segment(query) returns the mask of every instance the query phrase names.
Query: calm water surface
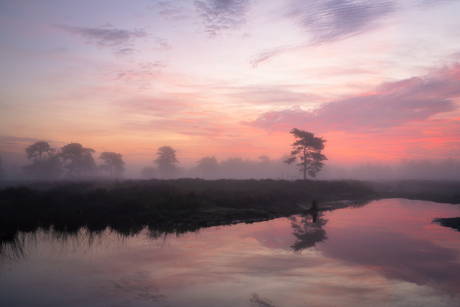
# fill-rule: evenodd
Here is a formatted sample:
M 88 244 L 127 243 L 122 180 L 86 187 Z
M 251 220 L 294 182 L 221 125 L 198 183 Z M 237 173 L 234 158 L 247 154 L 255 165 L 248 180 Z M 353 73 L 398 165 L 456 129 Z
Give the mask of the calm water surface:
M 372 202 L 361 208 L 349 208 L 323 213 L 314 223 L 311 216 L 294 216 L 260 223 L 213 227 L 180 236 L 158 236 L 147 229 L 132 237 L 124 237 L 107 230 L 99 235 L 90 236 L 84 231 L 72 236 L 64 236 L 42 231 L 34 234 L 21 234 L 20 239 L 23 243 L 22 250 L 5 248 L 0 265 L 0 306 L 254 306 L 258 307 L 289 306 L 460 306 L 460 232 L 431 223 L 433 218 L 460 216 L 460 206 L 420 201 L 392 199 Z

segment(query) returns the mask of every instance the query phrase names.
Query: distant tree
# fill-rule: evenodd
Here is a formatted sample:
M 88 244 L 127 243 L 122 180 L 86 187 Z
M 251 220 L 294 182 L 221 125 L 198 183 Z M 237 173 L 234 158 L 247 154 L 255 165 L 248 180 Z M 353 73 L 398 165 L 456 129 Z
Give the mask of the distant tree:
M 321 153 L 325 146 L 324 144 L 326 141 L 319 137 L 315 137 L 313 133 L 294 128 L 289 132 L 297 139 L 292 145 L 294 150 L 291 153 L 289 157 L 284 162 L 290 164 L 296 161 L 298 156 L 301 162 L 296 165 L 300 166 L 300 172 L 303 173 L 303 179 L 306 179 L 307 172 L 312 177 L 316 177 L 316 175 L 322 168 L 325 163 L 321 162 L 328 159 Z
M 99 158 L 99 159 L 103 159 L 104 163 L 98 167 L 103 171 L 109 172 L 109 176 L 112 177 L 112 175 L 117 176 L 115 177 L 121 176 L 125 169 L 124 166 L 125 164 L 122 159 L 122 155 L 118 153 L 112 152 L 102 152 Z
M 215 156 L 210 157 L 209 156 L 205 157 L 204 157 L 195 163 L 198 163 L 197 168 L 199 172 L 203 177 L 208 178 L 215 177 L 217 174 L 219 167 L 219 165 Z
M 244 160 L 240 157 L 234 157 L 220 162 L 220 166 L 221 176 L 224 176 L 224 178 L 243 179 L 255 178 L 254 169 L 255 171 L 254 167 L 257 162 L 248 159 Z
M 265 164 L 265 165 L 270 163 L 271 160 L 270 157 L 269 157 L 265 155 L 261 155 L 263 156 L 259 156 L 258 159 L 259 159 L 261 163 Z
M 68 171 L 66 176 L 78 176 L 90 174 L 95 172 L 97 168 L 94 160 L 91 154 L 95 152 L 95 149 L 81 147 L 83 146 L 78 143 L 70 143 L 61 148 L 60 156 L 64 162 L 64 166 Z
M 141 171 L 141 177 L 145 179 L 149 179 L 154 178 L 155 172 L 155 168 L 151 167 L 144 167 Z
M 157 153 L 159 156 L 156 160 L 152 161 L 157 164 L 158 164 L 158 170 L 162 173 L 168 175 L 175 173 L 176 169 L 176 164 L 179 163 L 175 155 L 176 151 L 174 150 L 169 146 L 164 146 L 159 148 Z
M 50 146 L 47 142 L 43 141 L 40 141 L 26 148 L 25 150 L 28 156 L 27 156 L 29 160 L 32 159 L 39 161 L 37 162 L 42 162 L 43 157 L 45 153 L 54 153 L 56 150 Z
M 45 141 L 41 141 L 33 144 L 25 149 L 28 159 L 32 160 L 32 164 L 22 167 L 23 172 L 27 175 L 31 177 L 40 178 L 51 178 L 58 177 L 62 172 L 62 165 L 60 159 L 59 153 L 46 142 Z

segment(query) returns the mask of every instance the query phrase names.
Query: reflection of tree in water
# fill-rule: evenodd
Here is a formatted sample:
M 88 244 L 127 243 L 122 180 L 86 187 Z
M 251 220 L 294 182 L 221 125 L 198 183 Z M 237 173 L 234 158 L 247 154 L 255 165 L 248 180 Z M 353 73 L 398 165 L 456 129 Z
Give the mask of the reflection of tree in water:
M 325 230 L 321 228 L 329 221 L 322 218 L 323 214 L 322 212 L 312 212 L 314 213 L 302 215 L 300 218 L 297 216 L 290 217 L 291 222 L 291 226 L 294 231 L 293 235 L 297 238 L 296 242 L 290 247 L 295 251 L 298 251 L 315 246 L 316 243 L 322 242 L 327 239 Z

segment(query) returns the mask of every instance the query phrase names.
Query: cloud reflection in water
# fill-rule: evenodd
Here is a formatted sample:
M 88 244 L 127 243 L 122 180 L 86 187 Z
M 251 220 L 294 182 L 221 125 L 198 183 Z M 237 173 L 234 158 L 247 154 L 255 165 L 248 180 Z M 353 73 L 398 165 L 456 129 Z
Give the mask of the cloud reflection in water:
M 359 209 L 343 209 L 319 215 L 315 224 L 311 216 L 296 216 L 259 223 L 207 228 L 197 233 L 188 233 L 178 237 L 153 236 L 146 230 L 139 235 L 122 239 L 115 234 L 106 231 L 98 244 L 86 244 L 82 238 L 73 237 L 52 243 L 48 237 L 22 241 L 27 243 L 23 248 L 27 256 L 22 265 L 9 267 L 0 278 L 0 295 L 12 304 L 46 300 L 48 306 L 77 306 L 81 305 L 106 306 L 257 306 L 354 306 L 358 304 L 380 306 L 398 305 L 411 306 L 453 306 L 459 304 L 460 265 L 458 260 L 460 236 L 458 232 L 430 223 L 433 217 L 458 215 L 458 208 L 449 205 L 399 200 L 381 200 Z M 26 302 L 24 297 L 19 295 L 17 289 L 29 296 Z M 53 251 L 60 250 L 59 257 L 53 257 Z

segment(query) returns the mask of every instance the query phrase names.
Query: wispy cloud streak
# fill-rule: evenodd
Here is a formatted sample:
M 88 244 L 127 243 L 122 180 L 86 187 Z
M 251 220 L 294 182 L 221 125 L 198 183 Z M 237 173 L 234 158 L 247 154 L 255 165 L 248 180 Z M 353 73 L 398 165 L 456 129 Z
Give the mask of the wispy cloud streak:
M 370 1 L 331 0 L 327 1 L 322 0 L 296 1 L 294 3 L 292 10 L 287 15 L 313 36 L 312 43 L 319 44 L 345 38 L 352 35 L 368 30 L 380 20 L 396 11 L 396 4 L 392 1 Z
M 378 25 L 381 19 L 388 16 L 397 11 L 396 4 L 392 1 L 377 1 L 331 0 L 327 1 L 321 0 L 310 0 L 306 1 L 296 0 L 291 2 L 285 16 L 303 29 L 309 38 L 306 43 L 296 46 L 284 46 L 266 50 L 257 55 L 252 59 L 251 63 L 254 68 L 263 62 L 275 56 L 302 48 L 328 43 L 368 31 Z
M 250 62 L 254 68 L 273 57 L 277 56 L 286 52 L 291 52 L 299 49 L 312 47 L 333 42 L 371 31 L 385 24 L 385 20 L 395 15 L 409 12 L 415 10 L 421 10 L 445 4 L 456 1 L 457 0 L 415 0 L 401 1 L 389 0 L 383 1 L 365 0 L 361 1 L 355 0 L 292 0 L 283 16 L 291 20 L 303 30 L 306 36 L 305 42 L 298 45 L 288 46 L 280 46 L 262 51 L 254 56 Z
M 263 51 L 259 53 L 252 57 L 250 63 L 253 68 L 257 68 L 260 64 L 272 58 L 287 52 L 291 52 L 299 49 L 304 47 L 299 45 L 300 46 L 282 46 L 269 49 Z
M 111 28 L 111 26 L 93 27 L 78 27 L 63 25 L 56 25 L 61 29 L 67 32 L 78 35 L 86 39 L 86 43 L 95 45 L 101 48 L 110 48 L 117 56 L 132 55 L 135 51 L 135 47 L 134 43 L 137 38 L 144 38 L 149 35 L 142 29 L 127 30 L 121 29 Z M 160 39 L 159 44 L 163 48 L 168 49 L 167 42 Z

